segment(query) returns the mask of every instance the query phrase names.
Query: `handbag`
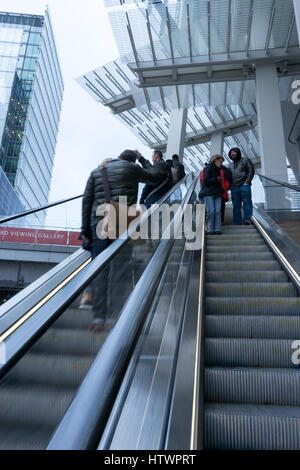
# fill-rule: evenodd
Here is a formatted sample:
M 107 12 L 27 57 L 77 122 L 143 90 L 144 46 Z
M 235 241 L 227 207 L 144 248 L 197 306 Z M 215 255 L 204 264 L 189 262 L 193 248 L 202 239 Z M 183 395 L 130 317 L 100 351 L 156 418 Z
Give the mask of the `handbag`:
M 106 204 L 105 202 L 103 214 L 104 218 L 101 224 L 100 239 L 106 239 L 115 240 L 127 230 L 130 224 L 138 218 L 143 212 L 118 202 L 112 201 L 107 170 L 107 166 L 103 166 L 101 169 Z

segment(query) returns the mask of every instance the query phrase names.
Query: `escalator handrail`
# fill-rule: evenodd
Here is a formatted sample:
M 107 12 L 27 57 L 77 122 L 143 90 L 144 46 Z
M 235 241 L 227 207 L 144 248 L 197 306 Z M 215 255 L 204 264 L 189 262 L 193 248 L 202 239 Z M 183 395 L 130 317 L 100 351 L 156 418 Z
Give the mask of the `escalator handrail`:
M 94 362 L 52 438 L 47 448 L 49 450 L 65 449 L 70 450 L 96 449 L 106 424 L 131 357 L 132 352 L 144 324 L 163 270 L 168 259 L 175 240 L 175 236 L 182 220 L 185 206 L 190 200 L 198 179 L 196 176 L 190 186 L 179 208 L 165 233 L 172 234 L 169 239 L 162 237 L 161 241 L 121 312 L 118 320 L 103 346 L 100 350 Z
M 108 264 L 118 253 L 121 249 L 130 239 L 132 234 L 153 214 L 158 210 L 159 206 L 165 202 L 175 191 L 183 185 L 190 186 L 190 180 L 194 180 L 194 175 L 191 173 L 178 183 L 158 202 L 157 206 L 153 206 L 136 221 L 132 223 L 130 227 L 121 237 L 117 239 L 91 263 L 87 264 L 78 276 L 71 277 L 66 285 L 63 279 L 59 281 L 63 288 L 59 289 L 55 288 L 51 285 L 51 290 L 56 292 L 49 299 L 45 288 L 47 283 L 43 282 L 41 299 L 37 299 L 36 295 L 27 296 L 30 285 L 18 294 L 18 305 L 16 307 L 7 308 L 4 303 L 0 308 L 0 341 L 5 335 L 5 342 L 7 355 L 5 364 L 0 365 L 0 378 L 4 376 L 11 368 L 14 364 L 39 337 L 51 323 L 57 319 L 60 315 L 78 296 L 90 283 Z M 32 316 L 28 317 L 28 312 L 32 311 L 44 298 L 46 301 L 43 305 L 39 306 Z M 5 323 L 4 329 L 1 329 L 1 324 L 2 318 Z M 10 323 L 10 314 L 13 309 L 13 317 Z M 34 293 L 38 290 L 39 286 L 37 283 Z M 28 300 L 33 298 L 31 304 Z M 22 307 L 26 304 L 26 310 Z M 87 262 L 86 258 L 83 265 Z M 6 334 L 9 330 L 9 336 Z
M 116 241 L 111 245 L 110 250 L 112 253 L 110 259 L 116 254 L 124 243 L 129 239 L 132 232 L 137 229 L 138 230 L 141 223 L 145 221 L 150 215 L 150 214 L 154 212 L 150 209 L 142 215 L 138 222 L 132 226 L 132 230 L 122 235 L 122 239 L 117 240 L 122 240 L 121 244 Z M 7 314 L 13 305 L 14 307 L 16 298 L 19 304 L 25 297 L 28 302 L 28 297 L 31 293 L 31 289 L 32 283 L 26 287 L 19 293 L 7 302 L 0 307 L 0 322 L 2 316 Z M 164 203 L 171 195 L 174 192 L 184 183 L 190 178 L 192 177 L 193 173 L 189 173 L 184 179 L 179 182 L 168 191 L 158 202 L 159 205 Z M 66 263 L 68 264 L 68 260 L 72 260 L 73 255 L 72 255 L 60 263 L 49 271 L 48 270 L 49 277 L 52 277 L 52 274 L 57 274 L 57 273 L 62 265 L 63 268 Z M 34 283 L 34 287 L 35 291 L 41 287 L 40 283 L 41 284 L 45 285 L 45 274 L 38 279 Z M 79 248 L 76 253 L 79 254 L 83 251 Z M 86 257 L 82 256 L 84 262 L 86 261 Z M 0 335 L 1 333 L 1 325 L 0 327 Z M 99 266 L 99 271 L 101 269 Z M 43 282 L 38 282 L 41 280 Z
M 30 209 L 21 213 L 16 214 L 0 219 L 0 225 L 27 216 L 59 205 L 81 198 L 85 195 L 82 194 L 81 195 L 75 196 L 61 200 L 41 206 L 37 208 Z
M 282 186 L 295 191 L 300 192 L 300 186 L 293 185 L 285 182 L 279 181 L 275 179 L 259 174 L 257 175 L 262 178 L 263 178 L 281 186 Z

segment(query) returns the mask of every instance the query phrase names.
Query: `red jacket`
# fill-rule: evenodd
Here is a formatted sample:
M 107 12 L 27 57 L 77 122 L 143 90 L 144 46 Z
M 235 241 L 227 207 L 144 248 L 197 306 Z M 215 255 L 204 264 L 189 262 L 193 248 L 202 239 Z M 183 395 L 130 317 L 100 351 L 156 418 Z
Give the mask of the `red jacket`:
M 228 193 L 229 188 L 230 190 L 230 185 L 226 178 L 223 170 L 222 169 L 220 170 L 221 174 L 222 182 L 221 184 L 224 191 L 222 198 L 228 201 L 229 198 Z M 201 173 L 200 178 L 201 184 L 203 184 L 204 168 Z

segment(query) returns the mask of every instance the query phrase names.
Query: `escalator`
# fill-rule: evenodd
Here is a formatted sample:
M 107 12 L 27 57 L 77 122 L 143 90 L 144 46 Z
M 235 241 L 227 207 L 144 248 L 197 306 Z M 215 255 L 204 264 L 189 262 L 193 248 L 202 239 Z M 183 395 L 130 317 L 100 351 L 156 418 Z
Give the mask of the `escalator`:
M 208 237 L 206 253 L 206 301 L 205 324 L 205 439 L 204 446 L 208 449 L 247 450 L 274 449 L 300 449 L 300 368 L 292 363 L 293 342 L 300 339 L 300 298 L 294 284 L 283 270 L 281 265 L 255 227 L 225 226 L 223 237 Z
M 278 239 L 263 211 L 256 209 L 252 227 L 225 225 L 223 236 L 205 236 L 204 206 L 197 204 L 195 199 L 197 179 L 191 176 L 180 185 L 181 193 L 179 205 L 163 235 L 158 240 L 118 240 L 94 261 L 85 260 L 86 265 L 60 289 L 41 305 L 32 302 L 34 313 L 5 339 L 9 362 L 0 369 L 0 449 L 131 449 L 160 450 L 233 449 L 242 450 L 271 449 L 275 450 L 300 449 L 300 361 L 295 360 L 295 342 L 300 340 L 300 279 L 293 265 L 293 257 L 297 258 L 295 247 L 290 260 L 290 246 L 284 247 L 284 239 Z M 92 333 L 88 330 L 93 313 L 78 309 L 82 291 L 106 271 L 108 279 L 116 266 L 118 275 L 110 289 L 108 303 L 115 325 L 111 331 Z M 182 228 L 189 202 L 193 208 L 193 226 L 202 242 L 194 249 Z M 18 312 L 13 309 L 0 318 L 0 334 L 6 333 L 11 326 L 7 319 L 19 320 Z M 165 201 L 170 202 L 174 194 L 172 190 Z M 32 288 L 26 302 L 36 293 Z M 54 276 L 51 287 L 59 279 Z
M 117 240 L 95 260 L 91 262 L 88 253 L 80 249 L 69 258 L 26 288 L 0 308 L 0 339 L 6 348 L 6 362 L 0 369 L 1 378 L 0 391 L 0 449 L 45 449 L 73 399 L 77 391 L 110 333 L 108 329 L 99 333 L 88 331 L 95 312 L 79 309 L 82 292 L 87 287 L 93 286 L 95 297 L 97 293 L 97 285 L 107 279 L 107 298 L 101 300 L 107 303 L 109 321 L 112 325 L 116 323 L 124 305 L 144 271 L 159 243 L 159 239 L 131 239 L 131 233 L 148 223 L 148 219 L 153 218 L 157 208 L 143 215 L 122 239 Z M 184 197 L 195 178 L 190 174 L 164 197 L 159 203 L 180 202 L 177 197 Z
M 181 450 L 300 450 L 300 360 L 295 361 L 295 357 L 300 358 L 300 312 L 299 279 L 290 266 L 291 276 L 286 268 L 287 259 L 278 257 L 272 241 L 255 217 L 253 226 L 225 226 L 222 236 L 204 236 L 202 253 L 183 251 L 183 256 L 176 266 L 177 282 L 173 283 L 167 278 L 159 298 L 162 303 L 154 304 L 154 315 L 150 328 L 142 335 L 141 344 L 135 351 L 135 367 L 125 378 L 99 445 L 98 449 Z M 170 271 L 172 263 L 170 258 L 165 271 Z M 294 356 L 297 340 L 299 355 Z

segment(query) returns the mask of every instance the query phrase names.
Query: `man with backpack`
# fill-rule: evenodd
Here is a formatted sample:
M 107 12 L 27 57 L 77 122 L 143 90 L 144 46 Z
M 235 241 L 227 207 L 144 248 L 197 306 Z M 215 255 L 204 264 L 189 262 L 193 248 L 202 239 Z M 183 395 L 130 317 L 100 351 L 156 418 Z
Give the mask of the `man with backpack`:
M 172 157 L 173 166 L 177 171 L 178 175 L 178 179 L 180 180 L 184 178 L 186 174 L 185 171 L 184 165 L 179 161 L 179 156 L 176 154 L 175 153 Z

